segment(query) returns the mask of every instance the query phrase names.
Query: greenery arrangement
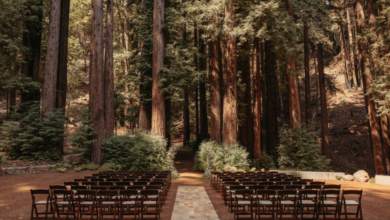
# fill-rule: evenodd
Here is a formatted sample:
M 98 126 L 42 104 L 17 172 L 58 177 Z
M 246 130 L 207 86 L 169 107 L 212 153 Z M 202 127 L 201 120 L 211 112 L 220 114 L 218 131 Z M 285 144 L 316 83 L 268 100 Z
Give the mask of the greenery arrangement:
M 137 130 L 134 135 L 119 136 L 115 136 L 105 140 L 102 145 L 102 148 L 104 152 L 104 162 L 112 162 L 121 165 L 120 170 L 168 170 L 167 153 L 166 148 L 167 142 L 163 137 L 155 136 L 150 133 L 145 133 Z
M 318 143 L 318 138 L 316 132 L 313 130 L 311 125 L 307 126 L 304 123 L 300 129 L 297 128 L 291 129 L 286 125 L 280 129 L 280 145 L 278 148 L 279 158 L 278 162 L 281 169 L 296 169 L 304 171 L 325 171 L 329 170 L 329 166 L 330 160 L 321 155 L 320 149 Z
M 270 170 L 275 168 L 276 167 L 274 161 L 272 157 L 267 154 L 267 153 L 263 151 L 261 155 L 260 159 L 256 160 L 255 158 L 253 161 L 253 166 L 256 167 L 257 170 L 265 169 L 266 170 Z
M 194 170 L 197 171 L 223 171 L 226 166 L 233 166 L 237 168 L 242 170 L 249 171 L 249 164 L 248 157 L 249 153 L 245 149 L 245 148 L 238 144 L 231 145 L 219 144 L 214 141 L 205 141 L 201 143 L 198 151 L 196 152 Z M 210 160 L 212 166 L 210 168 Z
M 0 154 L 0 165 L 1 167 L 4 163 L 5 165 L 6 160 L 7 162 L 7 158 L 6 154 Z
M 39 102 L 31 102 L 23 105 L 23 108 L 27 110 L 23 112 L 14 112 L 0 127 L 2 131 L 0 134 L 0 148 L 3 148 L 12 157 L 24 160 L 44 160 L 57 161 L 61 159 L 62 152 L 61 145 L 64 135 L 64 115 L 62 110 L 56 109 L 54 112 L 48 113 L 41 117 Z

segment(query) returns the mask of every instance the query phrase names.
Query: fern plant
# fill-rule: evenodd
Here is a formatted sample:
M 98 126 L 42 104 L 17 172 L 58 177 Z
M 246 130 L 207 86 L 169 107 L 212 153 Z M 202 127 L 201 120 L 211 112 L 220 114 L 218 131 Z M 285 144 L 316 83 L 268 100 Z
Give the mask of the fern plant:
M 280 131 L 280 146 L 278 147 L 279 157 L 279 165 L 281 169 L 296 169 L 304 171 L 327 171 L 329 168 L 330 159 L 327 159 L 321 154 L 319 145 L 317 141 L 318 139 L 316 132 L 313 131 L 311 123 L 308 127 L 304 123 L 300 129 L 297 128 L 291 129 L 285 124 Z

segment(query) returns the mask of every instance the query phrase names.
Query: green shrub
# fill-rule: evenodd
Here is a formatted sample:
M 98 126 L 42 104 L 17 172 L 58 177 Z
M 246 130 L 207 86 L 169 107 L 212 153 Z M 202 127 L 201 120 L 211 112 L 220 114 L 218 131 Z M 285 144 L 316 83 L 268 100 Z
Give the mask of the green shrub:
M 317 141 L 317 136 L 316 132 L 313 132 L 312 126 L 307 127 L 303 123 L 301 129 L 295 128 L 290 130 L 286 124 L 280 131 L 280 146 L 278 147 L 279 157 L 279 165 L 281 169 L 296 169 L 304 171 L 327 171 L 329 167 L 330 160 L 321 155 L 320 148 Z
M 373 177 L 369 179 L 369 183 L 375 183 L 376 182 L 374 177 Z
M 260 159 L 256 160 L 257 159 L 253 160 L 253 167 L 254 165 L 257 169 L 258 170 L 264 169 L 266 170 L 270 170 L 275 168 L 275 165 L 272 157 L 267 154 L 267 153 L 263 151 L 261 155 Z
M 84 109 L 81 111 L 82 117 L 80 118 L 76 118 L 75 120 L 76 122 L 82 124 L 76 130 L 72 136 L 69 136 L 70 145 L 76 147 L 71 149 L 73 153 L 82 153 L 80 157 L 80 159 L 84 162 L 88 163 L 91 159 L 91 149 L 92 143 L 97 140 L 93 139 L 93 138 L 96 133 L 93 128 L 92 120 L 88 109 Z
M 46 113 L 45 117 L 41 117 L 40 107 L 39 102 L 32 102 L 23 104 L 23 108 L 27 111 L 19 112 L 14 112 L 11 116 L 9 120 L 4 122 L 0 129 L 2 131 L 0 134 L 0 147 L 9 152 L 9 156 L 23 160 L 55 160 L 57 161 L 61 159 L 62 149 L 60 148 L 64 137 L 64 115 L 62 110 L 57 109 L 53 112 Z
M 149 133 L 145 133 L 140 131 L 136 131 L 134 135 L 130 136 L 115 136 L 105 140 L 102 145 L 102 149 L 104 153 L 104 161 L 108 162 L 110 161 L 121 166 L 120 169 L 123 170 L 168 170 L 167 156 L 167 152 L 166 148 L 167 144 L 166 140 L 163 137 L 155 136 Z
M 194 169 L 197 171 L 205 171 L 210 169 L 218 171 L 223 171 L 226 166 L 235 166 L 238 170 L 241 169 L 247 171 L 249 170 L 249 162 L 247 158 L 249 154 L 246 152 L 245 148 L 238 144 L 234 144 L 229 146 L 224 144 L 219 144 L 214 141 L 205 141 L 201 143 L 198 151 L 196 152 Z M 209 168 L 210 162 L 212 160 L 212 167 Z
M 338 180 L 342 180 L 344 178 L 341 176 L 336 176 L 337 181 Z
M 103 167 L 99 169 L 99 173 L 100 172 L 112 171 L 112 168 L 108 166 L 104 167 Z
M 7 160 L 7 158 L 6 154 L 0 154 L 0 166 L 2 166 Z
M 97 170 L 99 167 L 99 165 L 95 165 L 94 163 L 89 163 L 91 164 L 83 164 L 76 168 L 75 167 L 75 171 L 79 172 L 85 170 Z

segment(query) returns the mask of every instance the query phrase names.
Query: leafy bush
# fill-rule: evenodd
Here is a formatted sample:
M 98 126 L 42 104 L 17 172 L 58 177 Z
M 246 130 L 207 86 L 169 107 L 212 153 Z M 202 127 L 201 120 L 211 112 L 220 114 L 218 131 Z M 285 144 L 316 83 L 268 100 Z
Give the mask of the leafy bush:
M 93 138 L 96 133 L 93 128 L 92 125 L 92 120 L 88 109 L 84 109 L 81 111 L 82 117 L 80 118 L 76 118 L 75 120 L 76 122 L 81 124 L 81 126 L 77 128 L 73 135 L 69 137 L 70 145 L 76 147 L 71 149 L 73 153 L 82 153 L 80 157 L 82 161 L 87 162 L 89 162 L 91 158 L 91 148 L 92 144 L 95 140 Z
M 0 166 L 1 166 L 6 162 L 7 158 L 6 154 L 0 154 Z
M 272 157 L 267 154 L 267 153 L 263 151 L 261 155 L 260 159 L 256 160 L 253 160 L 253 167 L 254 165 L 257 169 L 258 170 L 264 169 L 266 170 L 270 170 L 275 168 L 275 165 Z
M 369 183 L 375 183 L 376 182 L 374 177 L 373 177 L 369 179 Z
M 148 133 L 144 133 L 140 131 L 136 131 L 134 135 L 130 136 L 115 136 L 105 140 L 102 145 L 102 149 L 104 153 L 104 161 L 113 163 L 121 165 L 120 169 L 125 170 L 168 170 L 167 156 L 167 152 L 166 148 L 167 144 L 166 140 L 162 137 L 155 136 Z
M 104 167 L 103 167 L 99 169 L 99 173 L 100 172 L 112 171 L 112 168 L 108 166 Z
M 91 164 L 83 164 L 76 168 L 75 167 L 75 171 L 79 172 L 85 170 L 97 170 L 99 167 L 99 165 L 95 165 L 94 163 L 89 163 Z
M 342 180 L 344 178 L 341 176 L 336 176 L 335 178 L 338 180 Z
M 209 172 L 213 170 L 219 171 L 223 171 L 226 166 L 235 166 L 238 170 L 241 169 L 247 171 L 249 170 L 249 162 L 247 158 L 249 154 L 246 152 L 245 148 L 237 144 L 230 145 L 220 144 L 214 141 L 206 141 L 202 142 L 199 148 L 199 151 L 196 152 L 194 169 L 197 171 L 204 171 L 208 170 Z M 212 167 L 209 168 L 210 162 L 212 162 Z
M 296 128 L 290 129 L 285 125 L 280 131 L 280 146 L 278 147 L 279 157 L 279 165 L 281 169 L 296 169 L 304 171 L 327 171 L 329 167 L 330 160 L 321 155 L 320 148 L 317 141 L 317 134 L 313 130 L 311 125 L 307 127 L 303 123 L 301 129 Z
M 14 112 L 8 121 L 4 121 L 4 123 L 1 127 L 2 132 L 0 134 L 0 147 L 9 152 L 9 156 L 24 160 L 60 160 L 62 152 L 61 146 L 64 136 L 64 116 L 62 110 L 56 108 L 54 112 L 45 113 L 45 117 L 41 117 L 40 107 L 39 102 L 32 102 L 24 104 L 24 108 L 27 111 L 21 112 Z

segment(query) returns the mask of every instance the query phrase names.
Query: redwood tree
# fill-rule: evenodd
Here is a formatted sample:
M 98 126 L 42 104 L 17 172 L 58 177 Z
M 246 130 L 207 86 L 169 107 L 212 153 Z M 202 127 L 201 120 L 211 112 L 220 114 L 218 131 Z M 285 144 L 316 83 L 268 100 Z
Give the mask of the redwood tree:
M 92 154 L 92 161 L 96 164 L 101 164 L 103 161 L 103 156 L 101 148 L 102 143 L 105 138 L 105 112 L 104 99 L 105 101 L 104 92 L 105 89 L 104 84 L 104 70 L 103 66 L 104 62 L 103 43 L 103 0 L 92 0 L 91 42 L 90 73 L 90 91 L 89 108 L 93 124 L 93 128 L 96 133 L 94 138 L 96 141 L 92 145 L 91 156 Z
M 114 130 L 115 125 L 114 106 L 114 73 L 113 42 L 113 32 L 114 20 L 113 22 L 114 16 L 114 0 L 107 0 L 107 4 L 106 27 L 106 38 L 105 61 L 105 67 L 104 71 L 105 83 L 105 95 L 104 99 L 105 103 L 105 129 L 106 127 L 105 134 L 106 138 L 110 137 Z
M 309 56 L 310 52 L 309 48 L 308 29 L 308 25 L 306 21 L 304 24 L 304 59 L 305 79 L 305 93 L 306 113 L 306 124 L 308 124 L 311 116 L 311 89 L 309 65 L 309 61 L 310 57 Z
M 59 56 L 60 34 L 61 10 L 61 0 L 53 0 L 51 3 L 49 30 L 47 49 L 46 64 L 43 92 L 42 98 L 43 102 L 42 107 L 42 113 L 53 112 L 56 102 L 57 77 L 58 66 Z
M 225 42 L 224 55 L 225 61 L 224 84 L 223 107 L 223 126 L 222 135 L 223 143 L 229 145 L 237 143 L 238 114 L 237 113 L 237 52 L 236 37 L 225 31 Z M 229 0 L 225 7 L 225 19 L 227 27 L 233 28 L 235 24 L 233 20 L 235 13 L 235 8 L 233 0 Z
M 160 74 L 160 70 L 164 65 L 164 47 L 165 43 L 164 38 L 164 33 L 162 27 L 164 24 L 164 0 L 154 0 L 153 26 L 153 70 L 152 103 L 152 134 L 159 136 L 166 136 L 165 103 L 165 94 L 161 90 L 159 83 Z
M 253 61 L 253 70 L 254 92 L 254 105 L 253 114 L 254 130 L 254 134 L 253 155 L 255 159 L 260 159 L 261 153 L 261 86 L 260 63 L 260 42 L 259 38 L 256 37 L 254 40 Z M 263 56 L 262 53 L 261 56 Z

